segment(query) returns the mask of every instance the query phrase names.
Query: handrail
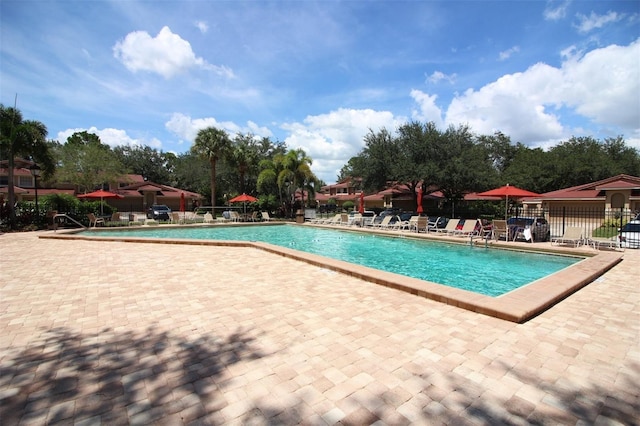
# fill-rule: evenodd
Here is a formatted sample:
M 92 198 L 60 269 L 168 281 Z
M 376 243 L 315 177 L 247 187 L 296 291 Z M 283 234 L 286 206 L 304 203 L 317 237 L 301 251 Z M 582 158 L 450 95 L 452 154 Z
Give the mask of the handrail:
M 53 217 L 53 223 L 55 226 L 55 222 L 56 218 L 60 217 L 64 217 L 79 225 L 81 227 L 86 229 L 87 227 L 81 223 L 71 217 L 66 214 L 55 214 Z M 57 228 L 58 227 L 54 226 L 54 232 L 56 232 Z

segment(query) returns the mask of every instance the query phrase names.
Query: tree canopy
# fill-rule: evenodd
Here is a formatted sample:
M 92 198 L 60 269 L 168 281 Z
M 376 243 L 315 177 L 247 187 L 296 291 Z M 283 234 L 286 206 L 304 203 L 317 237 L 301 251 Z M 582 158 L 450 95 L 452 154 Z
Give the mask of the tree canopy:
M 637 149 L 627 146 L 621 136 L 600 141 L 590 137 L 574 137 L 547 150 L 528 147 L 521 143 L 512 143 L 509 137 L 499 132 L 492 135 L 475 135 L 467 125 L 451 126 L 442 132 L 433 123 L 410 122 L 399 127 L 394 135 L 385 128 L 375 132 L 371 131 L 364 137 L 365 147 L 344 166 L 339 177 L 357 176 L 362 178 L 362 184 L 368 191 L 377 191 L 395 183 L 404 184 L 414 191 L 421 184 L 424 193 L 441 191 L 447 200 L 454 202 L 461 199 L 465 193 L 485 190 L 508 183 L 541 193 L 595 181 L 619 174 L 640 175 L 640 155 Z

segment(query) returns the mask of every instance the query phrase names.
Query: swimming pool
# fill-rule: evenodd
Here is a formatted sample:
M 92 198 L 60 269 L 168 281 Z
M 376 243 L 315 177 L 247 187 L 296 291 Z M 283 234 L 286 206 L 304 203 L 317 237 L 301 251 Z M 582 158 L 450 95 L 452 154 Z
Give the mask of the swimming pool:
M 258 241 L 302 251 L 440 284 L 494 297 L 499 296 L 568 267 L 583 259 L 577 257 L 513 251 L 421 240 L 412 238 L 402 238 L 341 230 L 291 225 L 281 225 L 267 226 L 252 226 L 151 228 L 131 230 L 85 231 L 79 235 L 89 234 L 107 237 L 136 237 L 182 239 L 239 241 Z

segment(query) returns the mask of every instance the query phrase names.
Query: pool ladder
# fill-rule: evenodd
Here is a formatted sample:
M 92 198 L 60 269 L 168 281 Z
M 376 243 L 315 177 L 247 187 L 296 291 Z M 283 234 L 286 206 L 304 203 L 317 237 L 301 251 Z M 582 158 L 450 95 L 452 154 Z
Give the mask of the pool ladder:
M 55 214 L 52 219 L 54 232 L 58 231 L 57 230 L 56 221 L 57 218 L 65 218 L 73 222 L 81 227 L 86 229 L 87 227 L 81 223 L 66 214 Z
M 488 246 L 489 234 L 485 233 L 485 235 L 481 238 L 484 238 L 484 247 L 487 248 L 488 248 Z M 470 246 L 473 247 L 473 240 L 474 236 L 472 235 L 470 235 Z

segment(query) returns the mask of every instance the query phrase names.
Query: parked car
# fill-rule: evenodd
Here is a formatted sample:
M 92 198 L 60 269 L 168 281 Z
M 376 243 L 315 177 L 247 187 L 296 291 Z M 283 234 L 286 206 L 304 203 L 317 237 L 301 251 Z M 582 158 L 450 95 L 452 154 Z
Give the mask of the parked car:
M 147 212 L 147 218 L 157 220 L 169 220 L 171 212 L 171 210 L 168 206 L 164 205 L 152 205 Z
M 620 228 L 619 235 L 618 237 L 620 242 L 621 247 L 630 248 L 640 248 L 640 219 L 638 220 L 633 220 L 627 223 Z
M 513 217 L 508 219 L 507 224 L 510 229 L 511 238 L 513 238 L 516 232 L 517 232 L 529 229 L 531 233 L 532 241 L 550 241 L 550 226 L 548 221 L 542 217 Z

